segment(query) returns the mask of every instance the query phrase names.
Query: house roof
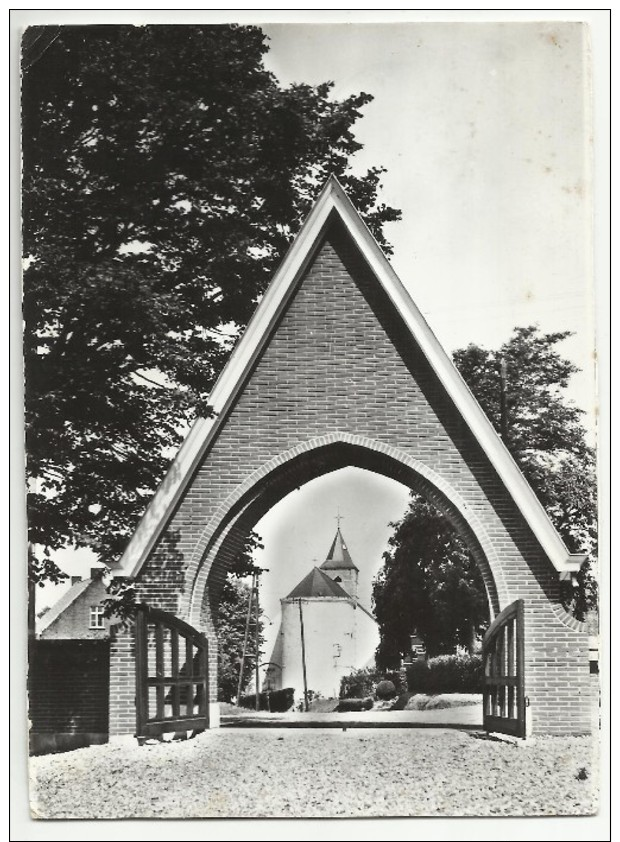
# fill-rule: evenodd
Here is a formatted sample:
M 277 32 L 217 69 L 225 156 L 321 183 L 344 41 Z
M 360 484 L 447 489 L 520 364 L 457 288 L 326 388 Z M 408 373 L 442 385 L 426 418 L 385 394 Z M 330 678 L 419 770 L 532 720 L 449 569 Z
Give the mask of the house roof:
M 36 619 L 36 633 L 40 634 L 50 627 L 60 616 L 79 596 L 86 592 L 89 587 L 96 580 L 90 579 L 84 579 L 72 585 L 44 615 Z
M 359 570 L 352 560 L 341 532 L 339 526 L 325 561 L 321 566 L 320 570 L 336 570 L 348 569 Z
M 285 599 L 316 597 L 334 597 L 351 599 L 350 595 L 336 582 L 318 568 L 314 567 L 307 576 L 302 579 L 299 583 L 288 595 Z
M 172 515 L 195 471 L 217 434 L 247 375 L 268 341 L 271 331 L 294 292 L 297 282 L 312 260 L 316 247 L 330 222 L 336 217 L 341 221 L 353 243 L 398 312 L 466 424 L 470 428 L 549 559 L 563 577 L 579 570 L 586 554 L 570 554 L 542 506 L 500 438 L 394 271 L 372 235 L 335 177 L 330 177 L 266 291 L 258 307 L 220 375 L 209 398 L 214 414 L 213 418 L 196 420 L 125 550 L 114 573 L 123 576 L 135 576 L 143 565 Z

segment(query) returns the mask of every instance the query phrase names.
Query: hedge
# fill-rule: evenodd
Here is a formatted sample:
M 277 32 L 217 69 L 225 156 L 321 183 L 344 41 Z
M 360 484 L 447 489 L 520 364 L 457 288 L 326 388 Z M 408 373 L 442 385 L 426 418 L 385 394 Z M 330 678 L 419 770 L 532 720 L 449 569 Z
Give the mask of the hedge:
M 337 712 L 353 712 L 366 711 L 372 709 L 374 703 L 372 697 L 368 697 L 364 698 L 351 698 L 341 699 L 336 709 Z
M 363 698 L 375 695 L 375 690 L 378 684 L 385 680 L 390 681 L 394 684 L 397 695 L 406 690 L 402 685 L 400 673 L 396 672 L 386 672 L 374 669 L 367 668 L 354 671 L 341 679 L 340 690 L 339 695 L 340 699 L 355 698 Z
M 285 688 L 281 690 L 260 693 L 259 698 L 259 711 L 285 712 L 291 709 L 294 703 L 294 688 Z M 242 695 L 239 699 L 238 706 L 249 709 L 256 709 L 256 697 L 254 693 L 250 695 Z
M 413 693 L 439 694 L 444 693 L 482 693 L 484 678 L 482 659 L 480 655 L 443 655 L 424 661 L 418 661 L 406 666 L 408 690 Z

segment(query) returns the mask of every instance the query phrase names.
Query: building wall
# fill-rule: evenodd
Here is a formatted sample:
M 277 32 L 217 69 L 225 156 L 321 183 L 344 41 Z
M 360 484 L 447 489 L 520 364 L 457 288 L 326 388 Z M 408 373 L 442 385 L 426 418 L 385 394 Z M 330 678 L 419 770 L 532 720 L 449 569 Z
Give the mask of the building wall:
M 531 727 L 535 732 L 558 733 L 588 732 L 590 725 L 590 691 L 587 632 L 559 608 L 559 586 L 556 572 L 469 428 L 465 425 L 419 348 L 389 301 L 336 227 L 322 244 L 234 405 L 229 409 L 214 443 L 193 478 L 168 526 L 136 580 L 139 598 L 191 621 L 211 638 L 211 675 L 217 670 L 217 643 L 211 615 L 233 551 L 217 533 L 231 509 L 231 501 L 250 475 L 265 475 L 265 466 L 286 452 L 302 453 L 304 443 L 327 436 L 350 437 L 382 447 L 397 460 L 402 452 L 439 478 L 427 491 L 434 503 L 445 504 L 444 491 L 451 490 L 463 501 L 469 520 L 482 525 L 489 568 L 482 570 L 488 587 L 495 588 L 500 611 L 518 597 L 525 600 L 526 693 L 530 702 Z M 271 488 L 264 492 L 276 503 L 279 490 Z M 195 615 L 195 605 L 202 606 L 202 615 Z M 412 474 L 402 471 L 407 483 Z
M 104 629 L 90 629 L 90 607 L 100 605 L 108 596 L 104 582 L 100 580 L 95 580 L 62 613 L 53 623 L 39 635 L 41 639 L 91 639 L 95 640 L 108 638 L 111 622 L 108 618 L 104 618 Z
M 302 608 L 304 628 L 306 674 L 308 690 L 318 692 L 325 697 L 338 698 L 341 677 L 366 665 L 373 656 L 379 640 L 377 624 L 349 600 L 322 598 L 302 598 Z M 303 697 L 303 674 L 299 601 L 283 600 L 281 633 L 282 649 L 282 664 L 281 687 L 294 687 L 297 698 Z
M 109 732 L 108 698 L 109 688 L 109 641 L 37 640 L 32 643 L 28 682 L 31 754 L 70 749 L 107 741 Z

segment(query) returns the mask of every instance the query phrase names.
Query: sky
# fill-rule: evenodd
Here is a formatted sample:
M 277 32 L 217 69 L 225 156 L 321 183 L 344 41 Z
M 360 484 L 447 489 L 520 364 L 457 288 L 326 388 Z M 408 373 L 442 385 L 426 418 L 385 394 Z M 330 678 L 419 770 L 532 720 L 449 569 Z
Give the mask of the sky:
M 554 22 L 542 24 L 446 24 L 428 23 L 315 25 L 311 24 L 265 24 L 270 49 L 265 63 L 282 84 L 334 82 L 333 96 L 338 99 L 363 90 L 375 96 L 355 126 L 355 136 L 365 147 L 352 161 L 358 174 L 374 165 L 386 166 L 380 199 L 402 210 L 402 221 L 388 225 L 385 232 L 394 249 L 392 265 L 448 353 L 471 342 L 494 348 L 508 339 L 513 327 L 537 323 L 545 331 L 571 331 L 576 334 L 561 348 L 583 371 L 571 384 L 571 397 L 588 412 L 587 425 L 592 432 L 594 415 L 594 333 L 592 284 L 591 189 L 587 46 L 580 25 Z M 372 576 L 376 573 L 390 533 L 389 523 L 403 517 L 409 492 L 400 485 L 356 469 L 347 469 L 310 483 L 276 506 L 256 527 L 266 546 L 257 561 L 271 572 L 262 576 L 261 599 L 275 629 L 280 601 L 315 564 L 324 560 L 334 534 L 338 509 L 343 516 L 342 529 L 355 563 L 360 569 L 360 597 L 369 607 Z M 87 550 L 67 562 L 68 572 L 89 563 Z

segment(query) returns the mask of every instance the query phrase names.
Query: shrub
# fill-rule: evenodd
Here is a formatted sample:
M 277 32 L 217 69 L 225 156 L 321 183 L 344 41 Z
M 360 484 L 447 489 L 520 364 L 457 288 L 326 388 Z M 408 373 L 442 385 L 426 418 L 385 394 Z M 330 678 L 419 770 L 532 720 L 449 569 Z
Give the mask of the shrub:
M 370 710 L 374 707 L 374 702 L 373 698 L 369 696 L 369 697 L 364 698 L 362 701 L 362 709 L 365 710 Z
M 387 700 L 392 698 L 397 695 L 396 687 L 392 681 L 388 680 L 382 680 L 376 685 L 375 694 L 380 700 Z
M 460 655 L 444 655 L 433 658 L 425 662 L 421 661 L 415 662 L 407 666 L 407 676 L 408 690 L 413 693 L 435 694 L 446 693 L 481 693 L 483 689 L 483 670 L 482 659 L 480 655 L 458 654 Z
M 294 688 L 284 688 L 284 689 L 267 693 L 264 692 L 259 695 L 259 710 L 263 711 L 280 712 L 286 712 L 294 705 Z M 256 709 L 256 697 L 254 693 L 249 695 L 242 695 L 239 699 L 239 706 L 248 709 Z
M 367 668 L 354 671 L 341 679 L 340 691 L 339 695 L 341 699 L 348 698 L 362 698 L 370 696 L 374 696 L 376 687 L 382 680 L 389 680 L 394 684 L 397 693 L 405 692 L 406 688 L 402 686 L 402 681 L 399 672 L 386 672 L 374 669 Z
M 367 699 L 357 698 L 347 698 L 345 699 L 341 699 L 336 710 L 339 712 L 357 712 L 370 709 L 367 705 Z

